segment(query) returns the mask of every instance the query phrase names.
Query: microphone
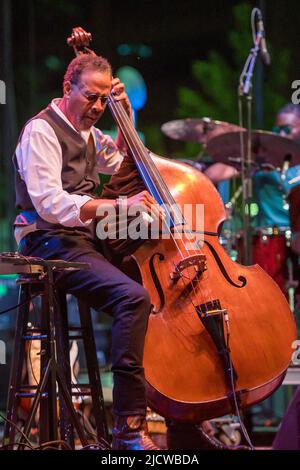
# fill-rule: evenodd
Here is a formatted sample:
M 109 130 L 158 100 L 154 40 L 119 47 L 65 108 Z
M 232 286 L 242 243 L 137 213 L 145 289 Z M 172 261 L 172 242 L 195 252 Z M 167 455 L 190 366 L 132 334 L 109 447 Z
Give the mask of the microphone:
M 271 60 L 270 55 L 267 49 L 266 41 L 265 36 L 265 32 L 262 14 L 260 10 L 258 8 L 257 14 L 258 18 L 257 25 L 258 32 L 261 36 L 261 45 L 260 43 L 261 58 L 263 62 L 266 66 L 271 64 Z

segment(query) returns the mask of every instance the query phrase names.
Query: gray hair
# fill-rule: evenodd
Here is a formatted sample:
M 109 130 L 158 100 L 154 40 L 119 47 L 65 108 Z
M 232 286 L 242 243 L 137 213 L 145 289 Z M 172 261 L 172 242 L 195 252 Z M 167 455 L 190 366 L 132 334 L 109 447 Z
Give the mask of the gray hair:
M 91 70 L 96 71 L 103 73 L 108 73 L 112 76 L 112 68 L 109 62 L 104 57 L 91 54 L 82 54 L 73 59 L 69 64 L 67 68 L 66 72 L 64 76 L 63 85 L 68 81 L 74 84 L 78 84 L 81 76 L 83 72 L 87 70 Z

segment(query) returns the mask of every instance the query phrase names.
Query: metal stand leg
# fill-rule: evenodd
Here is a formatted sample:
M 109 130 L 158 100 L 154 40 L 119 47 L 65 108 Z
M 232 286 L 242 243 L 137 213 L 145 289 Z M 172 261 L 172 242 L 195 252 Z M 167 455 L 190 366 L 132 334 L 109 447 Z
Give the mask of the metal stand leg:
M 14 424 L 17 424 L 17 415 L 19 404 L 19 399 L 17 393 L 19 391 L 21 383 L 22 371 L 25 354 L 24 350 L 25 346 L 25 342 L 24 338 L 27 326 L 29 314 L 30 288 L 29 284 L 20 286 L 19 300 L 19 304 L 25 304 L 18 308 L 17 314 L 15 335 L 14 344 L 14 350 L 12 359 L 12 363 L 10 375 L 10 381 L 7 404 L 7 421 L 4 428 L 3 445 L 11 445 L 11 449 L 13 448 L 13 444 L 15 440 L 16 429 Z
M 103 394 L 98 362 L 97 357 L 96 348 L 93 329 L 90 310 L 87 305 L 79 300 L 78 300 L 81 325 L 83 329 L 83 339 L 88 371 L 89 381 L 91 392 L 93 407 L 93 411 L 96 423 L 97 431 L 98 440 L 105 439 L 108 443 L 108 433 Z
M 71 396 L 72 391 L 71 382 L 70 359 L 69 340 L 68 321 L 68 317 L 66 295 L 64 292 L 57 292 L 59 307 L 55 309 L 55 324 L 56 344 L 58 361 L 60 370 L 65 379 L 68 392 Z M 59 418 L 60 430 L 60 438 L 68 443 L 73 448 L 75 448 L 73 427 L 69 416 L 67 407 L 62 394 L 61 389 L 59 389 L 59 412 L 60 420 Z

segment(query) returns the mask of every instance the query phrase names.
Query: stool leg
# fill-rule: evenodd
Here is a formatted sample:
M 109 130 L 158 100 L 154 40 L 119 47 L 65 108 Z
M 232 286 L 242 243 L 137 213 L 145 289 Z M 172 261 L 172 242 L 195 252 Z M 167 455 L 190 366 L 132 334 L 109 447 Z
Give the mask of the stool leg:
M 10 378 L 7 405 L 7 419 L 10 421 L 5 423 L 3 441 L 3 445 L 13 444 L 15 439 L 16 429 L 14 424 L 17 424 L 18 410 L 20 400 L 17 395 L 20 390 L 25 353 L 25 343 L 24 336 L 26 332 L 29 314 L 30 286 L 25 284 L 20 286 L 19 297 L 19 304 L 25 303 L 21 306 L 20 306 L 17 311 L 16 325 L 12 363 L 10 374 Z
M 105 439 L 108 443 L 108 430 L 107 425 L 102 387 L 98 362 L 93 328 L 90 310 L 86 303 L 78 299 L 79 312 L 80 316 L 81 326 L 83 329 L 83 340 L 86 358 L 92 400 L 94 417 L 96 423 L 98 440 Z
M 54 368 L 50 367 L 49 375 L 45 387 L 46 395 L 41 397 L 40 404 L 40 424 L 39 428 L 40 444 L 58 439 L 57 426 L 57 405 L 56 382 L 56 374 Z M 47 279 L 45 282 L 44 294 L 42 297 L 41 320 L 41 327 L 42 331 L 46 331 L 48 338 L 47 342 L 42 343 L 41 354 L 41 372 L 40 376 L 42 380 L 48 367 L 50 360 L 55 360 L 55 351 L 54 338 L 52 338 L 54 325 L 53 324 L 53 315 L 50 311 L 50 308 L 53 313 L 53 287 Z
M 70 357 L 69 341 L 68 318 L 66 295 L 65 292 L 58 291 L 57 293 L 59 308 L 55 308 L 55 328 L 56 344 L 57 360 L 62 377 L 65 377 L 65 383 L 71 398 L 72 389 L 71 384 Z M 60 386 L 59 389 L 59 398 L 60 420 L 59 419 L 60 427 L 60 438 L 68 443 L 73 450 L 75 448 L 74 439 L 73 425 L 72 425 L 68 411 L 68 407 L 65 402 Z

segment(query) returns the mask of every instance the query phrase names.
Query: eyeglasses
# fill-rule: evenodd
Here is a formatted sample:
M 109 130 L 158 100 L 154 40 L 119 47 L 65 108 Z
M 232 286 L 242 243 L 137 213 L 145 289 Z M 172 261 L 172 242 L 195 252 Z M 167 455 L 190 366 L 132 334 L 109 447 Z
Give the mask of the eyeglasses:
M 290 126 L 286 125 L 279 125 L 281 126 L 275 125 L 277 126 L 273 126 L 272 131 L 273 132 L 279 134 L 282 132 L 283 132 L 287 135 L 291 134 L 292 130 L 292 128 Z
M 82 95 L 83 96 L 87 99 L 89 103 L 93 104 L 100 100 L 101 104 L 104 106 L 106 105 L 108 100 L 109 96 L 100 95 L 96 93 L 94 93 L 84 92 L 79 85 L 75 84 L 74 84 L 79 90 Z

